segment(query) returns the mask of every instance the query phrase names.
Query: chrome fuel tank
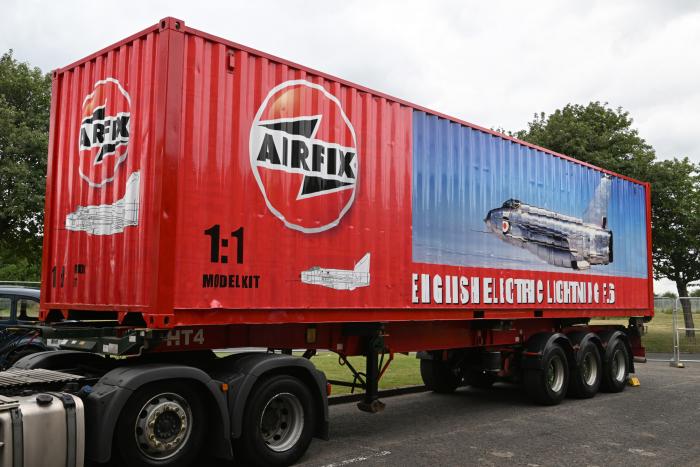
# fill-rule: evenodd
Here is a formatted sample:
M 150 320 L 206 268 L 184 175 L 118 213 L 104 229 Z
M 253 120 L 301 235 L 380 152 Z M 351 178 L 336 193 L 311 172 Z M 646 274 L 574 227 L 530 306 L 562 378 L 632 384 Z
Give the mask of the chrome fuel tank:
M 85 438 L 84 407 L 81 399 L 70 394 L 52 392 L 13 397 L 0 396 L 0 467 L 82 467 L 84 463 Z

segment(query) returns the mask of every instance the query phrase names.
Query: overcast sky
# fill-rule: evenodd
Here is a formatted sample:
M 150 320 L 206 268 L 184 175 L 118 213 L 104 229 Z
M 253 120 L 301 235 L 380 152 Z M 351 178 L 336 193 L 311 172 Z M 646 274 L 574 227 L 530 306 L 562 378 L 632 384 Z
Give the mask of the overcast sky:
M 484 126 L 516 130 L 524 128 L 535 112 L 550 112 L 569 103 L 585 104 L 597 100 L 629 110 L 642 137 L 648 141 L 662 158 L 685 156 L 700 162 L 700 1 L 482 1 L 234 1 L 208 2 L 203 0 L 135 1 L 53 1 L 3 0 L 0 22 L 0 52 L 12 48 L 16 58 L 48 70 L 65 65 L 148 26 L 167 16 L 174 16 L 194 27 L 466 120 Z

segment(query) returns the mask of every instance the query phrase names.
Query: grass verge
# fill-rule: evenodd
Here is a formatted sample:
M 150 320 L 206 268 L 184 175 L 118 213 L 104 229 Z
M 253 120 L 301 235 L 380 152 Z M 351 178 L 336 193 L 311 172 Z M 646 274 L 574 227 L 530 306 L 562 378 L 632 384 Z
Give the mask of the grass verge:
M 414 353 L 407 355 L 395 354 L 394 359 L 391 363 L 380 381 L 379 386 L 380 389 L 386 389 L 423 384 L 420 374 L 419 367 L 419 362 Z M 353 377 L 351 371 L 345 366 L 340 366 L 338 362 L 338 355 L 330 352 L 321 352 L 310 360 L 317 368 L 325 373 L 328 379 L 340 380 L 351 382 Z M 348 357 L 351 364 L 356 370 L 364 373 L 365 369 L 365 358 L 361 357 Z M 332 389 L 332 395 L 346 394 L 350 393 L 350 388 L 335 385 Z M 364 391 L 356 389 L 355 393 Z
M 650 322 L 645 324 L 645 333 L 642 337 L 642 342 L 645 347 L 647 352 L 653 352 L 668 353 L 673 351 L 673 332 L 672 313 L 668 312 L 657 312 Z M 680 350 L 684 353 L 700 353 L 700 332 L 695 339 L 686 337 L 681 331 L 680 340 Z M 626 319 L 604 319 L 592 320 L 590 324 L 619 324 L 625 326 L 628 324 Z M 700 328 L 700 315 L 694 313 L 695 326 Z M 682 314 L 678 317 L 682 321 Z

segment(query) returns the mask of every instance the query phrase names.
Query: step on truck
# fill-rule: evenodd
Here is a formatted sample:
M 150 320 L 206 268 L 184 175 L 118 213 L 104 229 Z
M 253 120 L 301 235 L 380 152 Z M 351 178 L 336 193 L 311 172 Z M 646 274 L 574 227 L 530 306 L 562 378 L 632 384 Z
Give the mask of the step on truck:
M 52 444 L 56 466 L 115 460 L 130 466 L 186 466 L 203 462 L 204 456 L 278 466 L 292 464 L 303 456 L 313 437 L 328 438 L 328 395 L 331 385 L 353 384 L 364 390 L 359 409 L 374 413 L 382 411 L 377 382 L 396 353 L 416 352 L 426 387 L 445 394 L 465 385 L 488 387 L 497 381 L 519 382 L 538 404 L 555 405 L 565 397 L 588 398 L 600 391 L 623 391 L 636 357 L 644 358 L 639 329 L 653 315 L 649 185 L 189 27 L 180 19 L 169 18 L 53 73 L 43 257 L 40 324 L 33 328 L 59 350 L 28 355 L 0 376 L 0 420 L 5 465 L 30 465 L 39 448 Z M 351 356 L 365 356 L 365 368 L 351 368 L 353 382 L 329 381 L 311 362 L 317 351 L 334 351 L 344 363 Z M 593 318 L 625 318 L 627 326 L 590 324 Z M 60 420 L 48 428 L 34 418 L 50 411 Z

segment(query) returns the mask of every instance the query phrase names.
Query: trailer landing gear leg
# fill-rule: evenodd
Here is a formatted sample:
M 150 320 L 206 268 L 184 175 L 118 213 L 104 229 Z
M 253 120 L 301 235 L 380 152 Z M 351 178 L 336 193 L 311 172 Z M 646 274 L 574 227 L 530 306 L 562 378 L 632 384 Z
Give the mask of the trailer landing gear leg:
M 368 338 L 367 343 L 366 363 L 365 394 L 362 401 L 358 402 L 357 406 L 360 410 L 371 413 L 377 413 L 384 410 L 385 404 L 378 399 L 378 392 L 379 370 L 378 358 L 379 352 L 383 351 L 383 338 L 380 331 Z

